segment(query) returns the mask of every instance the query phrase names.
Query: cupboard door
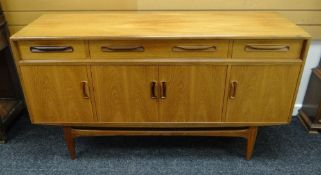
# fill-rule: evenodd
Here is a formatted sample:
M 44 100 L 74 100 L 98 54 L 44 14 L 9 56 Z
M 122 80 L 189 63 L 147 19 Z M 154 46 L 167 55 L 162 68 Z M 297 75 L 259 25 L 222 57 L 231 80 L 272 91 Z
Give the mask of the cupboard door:
M 157 99 L 151 99 L 151 83 L 155 81 L 155 97 L 157 94 L 158 66 L 115 66 L 93 66 L 92 69 L 95 91 L 96 104 L 98 117 L 100 122 L 158 122 Z
M 21 69 L 24 91 L 32 121 L 36 123 L 68 123 L 91 122 L 95 121 L 92 110 L 90 88 L 91 88 L 86 66 L 21 66 Z
M 226 73 L 227 66 L 210 66 L 160 66 L 159 71 L 159 78 L 161 87 L 160 90 L 160 103 L 159 107 L 160 121 L 163 122 L 220 122 L 223 103 Z
M 230 90 L 228 98 L 226 118 L 225 122 L 255 123 L 283 123 L 288 122 L 291 112 L 293 99 L 295 96 L 295 92 L 300 70 L 300 65 L 265 65 L 259 66 L 255 66 L 232 66 L 230 76 Z

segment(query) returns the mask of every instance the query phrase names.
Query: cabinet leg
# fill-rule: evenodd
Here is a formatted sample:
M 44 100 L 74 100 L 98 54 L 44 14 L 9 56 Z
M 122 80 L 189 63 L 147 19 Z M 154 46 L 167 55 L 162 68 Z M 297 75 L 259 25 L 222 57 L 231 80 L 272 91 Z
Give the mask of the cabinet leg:
M 258 128 L 256 127 L 250 127 L 247 135 L 247 141 L 246 156 L 246 160 L 250 160 L 252 158 L 254 147 L 256 140 L 257 132 Z
M 64 136 L 67 146 L 69 154 L 71 159 L 74 160 L 76 159 L 76 153 L 75 149 L 74 138 L 73 136 L 71 127 L 64 127 Z

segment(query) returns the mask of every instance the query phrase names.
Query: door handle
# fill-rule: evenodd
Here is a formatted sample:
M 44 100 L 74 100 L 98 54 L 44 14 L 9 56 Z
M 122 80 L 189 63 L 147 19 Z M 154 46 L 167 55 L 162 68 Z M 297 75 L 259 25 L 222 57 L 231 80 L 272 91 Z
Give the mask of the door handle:
M 270 51 L 281 52 L 285 52 L 289 51 L 290 47 L 289 45 L 284 45 L 268 44 L 249 44 L 245 46 L 245 51 L 249 52 L 262 51 Z
M 156 87 L 157 83 L 156 81 L 152 81 L 151 84 L 151 98 L 153 99 L 157 99 L 158 98 L 157 95 L 157 91 Z
M 164 81 L 161 82 L 161 86 L 160 90 L 161 88 L 160 93 L 161 93 L 160 98 L 162 99 L 166 99 L 167 95 L 167 83 Z
M 34 47 L 30 47 L 30 51 L 33 53 L 44 53 L 49 52 L 47 53 L 60 52 L 66 52 L 68 53 L 73 52 L 73 47 L 69 46 L 32 46 Z
M 139 45 L 137 46 L 128 46 L 124 45 L 122 46 L 102 46 L 101 49 L 102 52 L 144 52 L 144 47 Z
M 89 99 L 89 93 L 88 82 L 87 81 L 83 81 L 81 82 L 83 97 L 85 99 Z
M 177 52 L 188 51 L 210 51 L 215 52 L 217 50 L 216 46 L 200 45 L 186 45 L 182 46 L 174 46 L 172 50 Z
M 238 83 L 236 80 L 232 80 L 230 83 L 230 87 L 229 96 L 230 99 L 235 99 L 236 98 L 236 94 Z

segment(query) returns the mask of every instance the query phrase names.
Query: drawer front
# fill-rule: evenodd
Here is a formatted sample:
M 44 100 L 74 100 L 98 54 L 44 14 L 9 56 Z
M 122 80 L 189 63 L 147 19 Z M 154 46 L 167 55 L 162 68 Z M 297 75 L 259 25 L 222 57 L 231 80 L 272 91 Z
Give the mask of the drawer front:
M 264 58 L 268 59 L 272 58 L 279 59 L 300 59 L 303 44 L 303 40 L 235 40 L 234 43 L 233 48 L 233 52 L 232 57 L 235 58 L 251 58 L 264 59 Z
M 89 52 L 84 41 L 19 41 L 18 43 L 18 47 L 21 57 L 21 59 L 27 60 L 34 59 L 38 60 L 39 59 L 58 59 L 56 60 L 63 59 L 82 59 L 89 58 Z
M 95 59 L 101 59 L 130 58 L 226 58 L 228 54 L 228 50 L 229 40 L 133 40 L 129 41 L 89 41 L 91 57 Z

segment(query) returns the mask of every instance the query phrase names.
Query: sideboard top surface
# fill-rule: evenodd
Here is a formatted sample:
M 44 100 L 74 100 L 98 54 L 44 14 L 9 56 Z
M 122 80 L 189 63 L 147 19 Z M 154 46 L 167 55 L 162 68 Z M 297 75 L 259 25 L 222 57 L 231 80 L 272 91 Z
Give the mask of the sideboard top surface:
M 202 39 L 203 38 L 219 38 L 226 39 L 230 38 L 249 39 L 290 38 L 310 38 L 310 35 L 290 21 L 277 13 L 253 12 L 237 12 L 185 11 L 158 12 L 146 11 L 126 12 L 88 13 L 60 14 L 48 14 L 40 17 L 11 37 L 15 40 L 22 39 L 68 39 L 114 39 L 143 38 L 143 39 L 196 38 Z

